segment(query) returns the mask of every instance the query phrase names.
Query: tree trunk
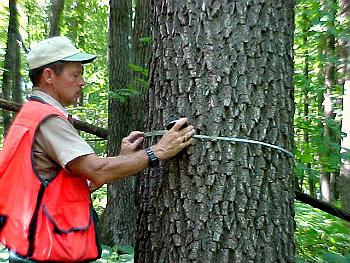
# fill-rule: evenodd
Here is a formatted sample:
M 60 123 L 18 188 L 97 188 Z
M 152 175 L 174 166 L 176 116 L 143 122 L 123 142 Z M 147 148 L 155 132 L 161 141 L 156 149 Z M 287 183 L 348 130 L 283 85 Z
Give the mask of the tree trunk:
M 60 21 L 61 15 L 63 11 L 64 7 L 64 0 L 51 0 L 52 12 L 50 22 L 50 28 L 49 37 L 59 36 L 60 34 Z
M 307 47 L 304 52 L 304 56 L 305 60 L 304 65 L 304 76 L 306 80 L 306 85 L 303 90 L 303 115 L 306 120 L 309 121 L 309 108 L 310 104 L 309 99 L 310 82 L 309 61 L 309 50 Z M 316 184 L 312 174 L 310 174 L 311 168 L 311 162 L 305 163 L 306 169 L 307 180 L 310 194 L 311 197 L 316 197 Z M 308 38 L 307 34 L 310 28 L 310 23 L 309 18 L 306 14 L 306 7 L 303 11 L 303 21 L 305 22 L 305 26 L 303 29 L 304 38 L 303 36 L 303 46 L 307 46 L 308 42 Z M 311 148 L 310 143 L 310 137 L 309 130 L 305 129 L 303 136 L 304 142 L 306 145 L 307 152 Z
M 153 50 L 151 64 L 149 125 L 150 130 L 163 128 L 171 114 L 187 115 L 199 134 L 247 138 L 277 144 L 291 151 L 293 147 L 293 51 L 294 1 L 238 1 L 215 1 L 210 4 L 199 1 L 163 1 L 153 1 Z M 283 153 L 269 148 L 255 145 L 196 139 L 193 145 L 171 161 L 162 163 L 161 167 L 149 171 L 141 181 L 142 194 L 135 259 L 137 263 L 144 262 L 294 262 L 294 252 L 293 160 Z
M 341 205 L 344 210 L 350 213 L 350 74 L 349 72 L 350 68 L 349 64 L 350 58 L 350 48 L 349 50 L 350 41 L 347 39 L 341 43 L 342 49 L 342 58 L 343 62 L 342 64 L 343 70 L 342 70 L 344 81 L 343 80 L 344 94 L 342 103 L 343 105 L 342 131 L 345 135 L 342 139 L 341 146 L 341 152 L 342 156 L 340 173 L 339 180 L 339 188 Z M 341 13 L 347 23 L 350 27 L 350 0 L 341 0 Z M 350 30 L 348 28 L 348 34 L 350 34 Z
M 330 60 L 325 65 L 325 90 L 323 103 L 322 103 L 325 119 L 323 123 L 324 133 L 324 140 L 326 151 L 321 153 L 321 160 L 322 164 L 320 177 L 321 195 L 322 200 L 332 203 L 335 197 L 335 179 L 337 172 L 331 166 L 331 157 L 336 152 L 337 152 L 334 145 L 339 141 L 332 129 L 336 129 L 338 127 L 331 127 L 335 125 L 334 119 L 336 115 L 334 112 L 334 103 L 331 96 L 334 95 L 335 79 L 335 74 L 336 70 L 334 62 L 331 61 L 334 60 L 336 54 L 335 49 L 335 36 L 333 32 L 335 17 L 335 4 L 334 0 L 323 0 L 321 2 L 324 10 L 327 14 L 327 32 L 325 38 L 325 44 L 324 55 Z
M 129 38 L 131 35 L 131 0 L 126 0 L 118 1 L 110 0 L 110 12 L 109 23 L 110 27 L 109 34 L 109 63 L 110 91 L 113 97 L 109 100 L 108 139 L 108 155 L 113 156 L 119 153 L 122 138 L 128 135 L 130 131 L 130 124 L 133 120 L 130 114 L 127 98 L 123 101 L 117 99 L 118 92 L 123 89 L 127 89 L 130 82 L 131 72 L 127 65 L 130 63 L 130 55 Z M 135 178 L 131 177 L 118 181 L 114 182 L 108 185 L 107 206 L 103 215 L 102 232 L 102 239 L 104 243 L 111 245 L 117 244 L 120 245 L 133 244 L 136 222 L 136 211 L 134 198 L 135 196 Z
M 343 106 L 343 113 L 342 130 L 346 135 L 342 140 L 342 152 L 343 156 L 341 164 L 341 171 L 339 181 L 339 188 L 341 204 L 342 208 L 346 211 L 350 213 L 350 77 L 345 83 L 344 87 Z
M 2 99 L 9 100 L 13 97 L 17 102 L 21 102 L 21 97 L 22 95 L 20 83 L 20 48 L 18 39 L 19 35 L 18 30 L 18 15 L 17 8 L 15 0 L 9 0 L 9 8 L 10 14 L 8 30 L 7 35 L 7 43 L 4 66 L 2 85 Z M 4 128 L 3 133 L 5 135 L 10 126 L 12 120 L 12 116 L 8 111 L 3 111 L 3 124 Z

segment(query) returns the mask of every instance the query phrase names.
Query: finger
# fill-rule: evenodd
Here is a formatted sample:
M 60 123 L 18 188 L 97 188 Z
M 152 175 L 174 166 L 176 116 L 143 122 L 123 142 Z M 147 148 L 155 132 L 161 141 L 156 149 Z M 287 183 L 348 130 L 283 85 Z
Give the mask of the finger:
M 186 141 L 182 143 L 182 146 L 184 146 L 184 148 L 192 144 L 193 140 L 193 138 L 191 138 Z
M 187 133 L 187 134 L 189 138 L 193 136 L 196 132 L 196 131 L 192 125 L 191 128 Z
M 144 136 L 144 132 L 138 131 L 132 131 L 126 138 L 128 141 L 133 142 L 141 137 L 142 139 Z
M 182 126 L 185 125 L 188 121 L 189 120 L 185 117 L 186 118 L 180 118 L 170 130 L 175 131 L 177 131 L 181 130 Z
M 144 137 L 140 137 L 138 138 L 130 144 L 130 147 L 133 149 L 137 149 L 142 146 L 144 139 Z
M 188 138 L 192 137 L 195 133 L 195 130 L 193 126 L 189 126 L 184 129 L 179 131 L 181 131 L 181 136 L 187 135 L 187 139 Z

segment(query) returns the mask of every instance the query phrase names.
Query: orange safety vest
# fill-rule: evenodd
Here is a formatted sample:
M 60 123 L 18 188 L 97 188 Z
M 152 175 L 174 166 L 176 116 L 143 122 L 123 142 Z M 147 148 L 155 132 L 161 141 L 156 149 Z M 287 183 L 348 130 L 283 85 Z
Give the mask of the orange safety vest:
M 67 119 L 62 112 L 50 105 L 42 102 L 31 100 L 24 105 L 14 121 L 5 140 L 4 147 L 0 156 L 0 242 L 18 255 L 36 261 L 67 262 L 92 261 L 100 257 L 100 248 L 96 237 L 95 222 L 89 188 L 86 179 L 75 175 L 64 169 L 60 170 L 56 177 L 50 181 L 45 181 L 40 178 L 33 164 L 32 148 L 36 131 L 40 124 L 49 117 L 54 115 Z

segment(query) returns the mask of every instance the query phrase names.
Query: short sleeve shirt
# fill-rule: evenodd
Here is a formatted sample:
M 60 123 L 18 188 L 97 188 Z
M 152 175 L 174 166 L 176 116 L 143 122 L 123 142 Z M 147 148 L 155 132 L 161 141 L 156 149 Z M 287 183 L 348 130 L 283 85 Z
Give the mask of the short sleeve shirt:
M 91 147 L 78 133 L 70 122 L 57 116 L 52 116 L 45 120 L 39 127 L 34 139 L 33 150 L 33 156 L 34 166 L 42 180 L 50 180 L 54 178 L 60 169 L 64 168 L 71 161 L 81 156 L 95 153 Z M 64 107 L 57 101 L 46 93 L 39 91 L 34 91 L 33 95 L 37 97 L 61 111 L 68 117 L 68 114 Z

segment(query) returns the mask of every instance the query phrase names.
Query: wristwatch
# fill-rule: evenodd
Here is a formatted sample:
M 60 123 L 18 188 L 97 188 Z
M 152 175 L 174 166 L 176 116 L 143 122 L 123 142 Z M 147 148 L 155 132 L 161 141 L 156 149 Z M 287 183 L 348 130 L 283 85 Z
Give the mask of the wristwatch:
M 155 154 L 153 150 L 149 147 L 150 148 L 146 148 L 145 150 L 149 159 L 149 165 L 151 168 L 156 167 L 159 165 L 159 160 L 157 156 Z

